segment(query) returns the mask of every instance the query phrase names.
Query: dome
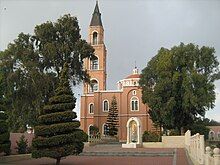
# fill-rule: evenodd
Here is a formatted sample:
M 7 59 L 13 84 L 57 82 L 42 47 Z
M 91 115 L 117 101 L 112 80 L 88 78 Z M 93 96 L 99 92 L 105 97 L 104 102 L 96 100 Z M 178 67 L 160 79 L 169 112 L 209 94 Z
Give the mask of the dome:
M 140 78 L 141 77 L 139 73 L 138 74 L 138 70 L 136 66 L 133 70 L 133 74 L 130 75 L 125 78 L 126 79 Z
M 124 79 L 138 78 L 142 77 L 139 75 L 141 74 L 132 74 L 128 76 Z

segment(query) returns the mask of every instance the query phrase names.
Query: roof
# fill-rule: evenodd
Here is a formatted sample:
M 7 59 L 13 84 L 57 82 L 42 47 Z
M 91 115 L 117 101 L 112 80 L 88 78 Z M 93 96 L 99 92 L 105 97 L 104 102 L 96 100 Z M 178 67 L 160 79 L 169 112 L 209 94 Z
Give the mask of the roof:
M 138 78 L 142 77 L 139 75 L 141 74 L 134 74 L 127 76 L 125 79 Z
M 216 133 L 219 132 L 220 132 L 220 126 L 206 126 Z
M 90 26 L 102 26 L 101 15 L 101 13 L 100 13 L 98 5 L 98 1 L 97 0 L 96 4 L 93 14 L 90 24 Z

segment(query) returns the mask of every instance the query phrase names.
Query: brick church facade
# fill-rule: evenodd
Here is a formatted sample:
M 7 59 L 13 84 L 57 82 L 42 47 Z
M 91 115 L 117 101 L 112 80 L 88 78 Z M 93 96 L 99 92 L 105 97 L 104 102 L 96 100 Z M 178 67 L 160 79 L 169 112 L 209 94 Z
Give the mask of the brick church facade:
M 81 101 L 80 112 L 81 118 L 80 120 L 82 129 L 89 134 L 89 130 L 92 125 L 98 127 L 100 132 L 102 136 L 105 136 L 107 127 L 106 123 L 109 110 L 113 96 L 115 96 L 117 101 L 118 112 L 119 120 L 118 137 L 120 141 L 126 141 L 127 135 L 127 123 L 132 117 L 138 118 L 141 124 L 141 132 L 148 131 L 153 131 L 154 127 L 152 126 L 152 122 L 149 116 L 148 111 L 148 106 L 142 103 L 141 96 L 142 96 L 141 89 L 139 86 L 140 75 L 137 68 L 134 68 L 132 74 L 121 80 L 117 84 L 117 90 L 106 90 L 106 78 L 107 72 L 106 68 L 107 56 L 107 52 L 104 41 L 104 31 L 101 18 L 101 14 L 99 10 L 98 3 L 96 3 L 89 28 L 89 33 L 88 42 L 92 45 L 95 50 L 95 56 L 98 58 L 91 60 L 87 58 L 84 62 L 84 67 L 88 72 L 90 76 L 90 84 L 84 82 L 83 89 L 83 94 L 81 97 Z

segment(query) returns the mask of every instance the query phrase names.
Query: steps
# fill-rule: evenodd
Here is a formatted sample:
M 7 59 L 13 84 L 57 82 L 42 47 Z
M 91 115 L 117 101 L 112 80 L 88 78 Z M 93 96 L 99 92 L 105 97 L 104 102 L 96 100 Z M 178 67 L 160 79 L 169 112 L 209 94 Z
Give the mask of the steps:
M 140 152 L 142 151 L 136 152 L 130 152 L 126 151 L 122 152 L 107 152 L 103 151 L 103 152 L 98 151 L 100 152 L 92 151 L 85 151 L 80 154 L 80 156 L 127 156 L 144 157 L 154 157 L 161 156 L 168 157 L 172 157 L 174 156 L 174 152 Z

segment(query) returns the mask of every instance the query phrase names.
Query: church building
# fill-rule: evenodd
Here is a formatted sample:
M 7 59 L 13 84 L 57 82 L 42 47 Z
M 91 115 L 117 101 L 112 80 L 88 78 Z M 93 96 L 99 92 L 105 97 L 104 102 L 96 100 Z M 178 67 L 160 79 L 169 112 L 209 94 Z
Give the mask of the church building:
M 149 109 L 147 105 L 143 104 L 141 99 L 142 95 L 141 89 L 139 85 L 140 74 L 138 73 L 138 69 L 135 67 L 130 75 L 117 82 L 117 90 L 106 90 L 106 82 L 107 72 L 106 68 L 107 58 L 107 52 L 104 40 L 104 30 L 101 18 L 101 14 L 99 10 L 98 4 L 97 2 L 95 7 L 90 24 L 89 29 L 88 43 L 92 45 L 95 50 L 95 55 L 97 58 L 92 60 L 87 58 L 84 62 L 84 67 L 88 72 L 90 76 L 90 83 L 83 83 L 83 93 L 81 97 L 81 101 L 80 112 L 81 118 L 80 120 L 82 129 L 89 134 L 90 127 L 94 126 L 98 127 L 100 132 L 102 136 L 106 136 L 107 124 L 107 118 L 109 110 L 113 96 L 117 97 L 116 98 L 118 111 L 119 124 L 118 131 L 118 137 L 120 141 L 126 141 L 128 132 L 127 133 L 127 128 L 132 124 L 136 127 L 140 127 L 140 132 L 142 133 L 145 131 L 153 131 L 154 129 L 152 122 L 148 113 Z M 136 129 L 132 131 L 138 131 Z

